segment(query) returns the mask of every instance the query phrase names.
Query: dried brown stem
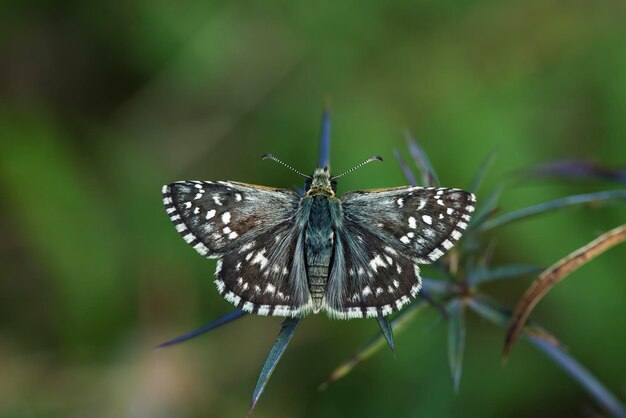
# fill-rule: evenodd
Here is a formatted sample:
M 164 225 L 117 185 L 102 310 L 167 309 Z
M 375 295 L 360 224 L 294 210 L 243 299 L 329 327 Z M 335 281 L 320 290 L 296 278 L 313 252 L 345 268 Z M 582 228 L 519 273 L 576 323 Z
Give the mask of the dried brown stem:
M 626 224 L 611 230 L 562 259 L 542 273 L 527 290 L 518 303 L 512 315 L 506 332 L 503 356 L 506 360 L 512 348 L 519 337 L 524 326 L 530 314 L 541 298 L 559 282 L 581 266 L 605 251 L 626 240 Z

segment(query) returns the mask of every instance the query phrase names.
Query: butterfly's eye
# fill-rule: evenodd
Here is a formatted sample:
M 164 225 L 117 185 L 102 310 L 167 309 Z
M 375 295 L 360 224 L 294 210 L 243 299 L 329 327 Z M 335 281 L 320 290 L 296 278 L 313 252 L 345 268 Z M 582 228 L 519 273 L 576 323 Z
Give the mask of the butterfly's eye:
M 312 183 L 312 179 L 310 178 L 308 178 L 305 182 L 305 191 L 308 191 L 311 187 Z
M 333 179 L 330 180 L 332 190 L 334 191 L 332 192 L 336 192 L 337 188 L 337 181 Z

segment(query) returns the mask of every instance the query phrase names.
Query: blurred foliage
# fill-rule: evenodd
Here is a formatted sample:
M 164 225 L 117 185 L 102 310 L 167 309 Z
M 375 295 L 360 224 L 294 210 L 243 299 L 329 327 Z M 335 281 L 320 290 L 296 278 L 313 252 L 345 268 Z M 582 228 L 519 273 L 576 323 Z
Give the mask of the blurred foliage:
M 190 251 L 171 226 L 160 204 L 160 185 L 182 179 L 229 179 L 289 188 L 300 180 L 258 158 L 269 151 L 303 171 L 314 167 L 320 109 L 330 95 L 334 114 L 332 159 L 334 171 L 343 171 L 375 152 L 389 158 L 393 149 L 403 149 L 402 131 L 409 127 L 425 146 L 444 186 L 465 187 L 489 151 L 498 147 L 498 156 L 481 190 L 493 190 L 497 181 L 507 180 L 499 205 L 506 211 L 575 194 L 592 193 L 615 185 L 562 182 L 511 176 L 516 171 L 554 160 L 581 160 L 619 172 L 625 167 L 626 143 L 626 8 L 621 1 L 407 2 L 261 3 L 239 2 L 60 2 L 7 0 L 0 7 L 0 274 L 0 417 L 169 417 L 240 416 L 248 407 L 255 380 L 281 323 L 279 319 L 246 317 L 197 341 L 153 353 L 152 345 L 231 310 L 209 283 L 215 266 Z M 441 314 L 429 309 L 396 339 L 397 359 L 380 354 L 320 395 L 315 389 L 329 371 L 378 327 L 374 321 L 331 321 L 321 315 L 308 318 L 301 325 L 254 414 L 258 417 L 571 416 L 593 415 L 593 403 L 545 357 L 521 344 L 507 368 L 500 367 L 502 333 L 468 315 L 463 378 L 458 396 L 451 390 L 445 327 L 432 327 Z M 620 395 L 624 396 L 624 293 L 622 245 L 581 269 L 542 302 L 533 317 L 559 336 L 577 358 Z M 592 210 L 580 208 L 497 229 L 494 264 L 547 265 L 624 220 L 624 206 L 606 206 Z M 405 183 L 397 164 L 367 165 L 339 184 L 340 191 L 393 186 Z M 484 283 L 490 294 L 511 307 L 530 282 L 519 279 Z

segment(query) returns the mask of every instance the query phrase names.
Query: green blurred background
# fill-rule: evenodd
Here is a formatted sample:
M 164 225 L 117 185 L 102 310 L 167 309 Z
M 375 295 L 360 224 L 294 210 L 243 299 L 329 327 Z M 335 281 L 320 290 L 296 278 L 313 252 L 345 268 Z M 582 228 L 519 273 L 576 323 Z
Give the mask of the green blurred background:
M 228 179 L 289 188 L 301 179 L 273 163 L 258 160 L 262 153 L 271 152 L 303 171 L 314 169 L 321 111 L 329 97 L 333 108 L 332 168 L 341 172 L 374 153 L 387 157 L 385 164 L 372 164 L 341 180 L 340 191 L 405 184 L 392 149 L 405 150 L 403 131 L 409 127 L 427 150 L 444 186 L 465 187 L 488 152 L 497 147 L 500 155 L 478 201 L 497 183 L 520 169 L 555 159 L 582 158 L 612 167 L 626 165 L 626 4 L 622 1 L 390 1 L 299 2 L 185 1 L 39 1 L 2 1 L 0 13 L 0 417 L 244 417 L 260 370 L 282 320 L 250 316 L 183 345 L 154 353 L 151 347 L 232 310 L 210 283 L 215 264 L 200 257 L 175 232 L 161 206 L 160 185 L 182 179 Z M 446 329 L 435 312 L 429 312 L 397 338 L 397 359 L 383 351 L 324 392 L 315 390 L 336 365 L 379 329 L 373 320 L 333 321 L 320 314 L 304 320 L 256 409 L 254 417 L 476 417 L 589 416 L 596 405 L 580 387 L 532 347 L 520 343 L 506 368 L 501 366 L 503 331 L 470 315 L 464 374 L 459 395 L 452 391 L 446 356 Z M 543 301 L 533 316 L 570 347 L 570 351 L 617 395 L 626 395 L 626 334 L 624 330 L 624 247 L 618 247 L 574 274 Z M 548 265 L 624 220 L 624 207 L 614 206 L 595 209 L 572 209 L 497 231 L 495 261 Z M 603 183 L 574 184 L 528 180 L 506 189 L 501 208 L 505 211 L 569 194 L 614 187 Z M 486 290 L 512 307 L 530 281 L 496 283 Z

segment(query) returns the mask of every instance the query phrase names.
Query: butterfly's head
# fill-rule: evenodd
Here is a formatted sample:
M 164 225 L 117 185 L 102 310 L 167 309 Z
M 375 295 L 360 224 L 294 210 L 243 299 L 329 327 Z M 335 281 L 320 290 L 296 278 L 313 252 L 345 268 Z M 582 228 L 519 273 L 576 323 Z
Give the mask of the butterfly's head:
M 349 170 L 337 176 L 331 177 L 329 168 L 327 167 L 315 169 L 313 176 L 308 176 L 295 169 L 277 158 L 270 154 L 264 154 L 261 159 L 270 159 L 277 162 L 307 179 L 305 183 L 305 188 L 306 196 L 319 195 L 331 197 L 335 196 L 337 182 L 335 180 L 355 170 L 372 161 L 383 161 L 382 157 L 375 155 L 371 157 Z
M 330 172 L 328 167 L 314 169 L 315 170 L 312 177 L 305 182 L 306 196 L 317 195 L 322 195 L 330 197 L 334 197 L 336 190 L 336 180 L 330 176 Z

